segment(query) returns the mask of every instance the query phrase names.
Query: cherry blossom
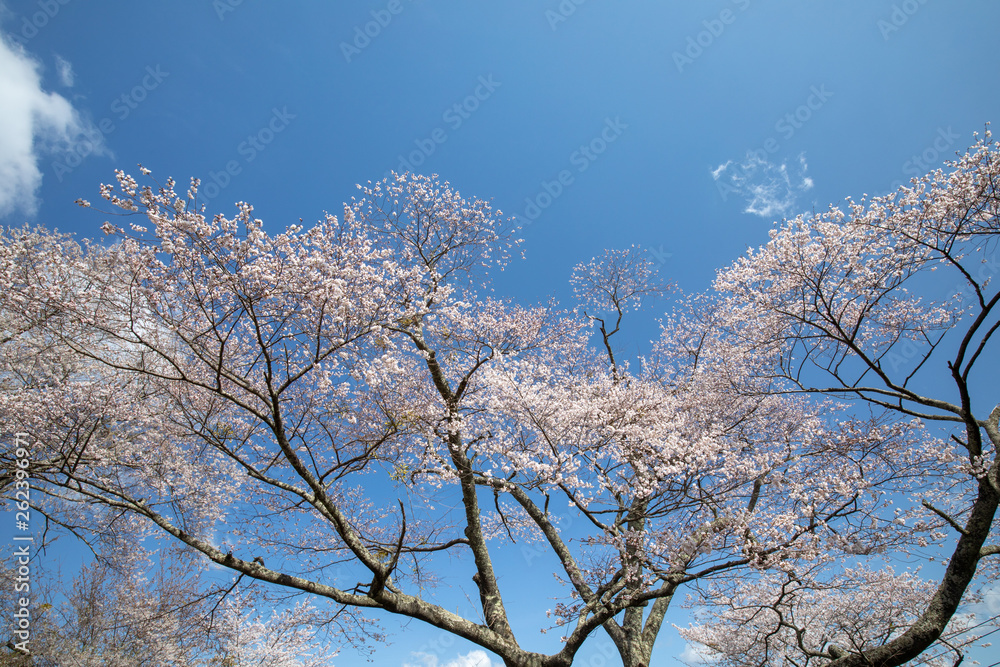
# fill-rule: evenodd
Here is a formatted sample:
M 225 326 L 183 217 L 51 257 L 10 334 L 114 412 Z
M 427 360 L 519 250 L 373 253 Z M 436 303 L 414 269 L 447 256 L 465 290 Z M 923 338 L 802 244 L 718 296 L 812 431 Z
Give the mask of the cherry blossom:
M 611 252 L 575 268 L 576 305 L 520 304 L 490 294 L 490 272 L 503 268 L 519 246 L 516 227 L 487 201 L 465 198 L 439 178 L 394 174 L 311 226 L 266 227 L 248 203 L 209 218 L 198 202 L 197 180 L 180 196 L 173 181 L 147 187 L 122 171 L 100 194 L 134 224 L 104 224 L 107 242 L 84 244 L 46 230 L 10 230 L 0 237 L 0 270 L 12 288 L 1 295 L 4 429 L 29 430 L 39 443 L 35 475 L 49 517 L 114 557 L 122 541 L 161 539 L 240 579 L 305 598 L 316 607 L 277 605 L 273 616 L 249 614 L 247 599 L 233 594 L 224 614 L 245 660 L 281 655 L 257 639 L 277 632 L 304 647 L 310 624 L 328 614 L 347 643 L 382 636 L 372 620 L 385 613 L 411 618 L 467 639 L 513 665 L 567 666 L 594 632 L 608 632 L 627 667 L 647 666 L 674 597 L 689 594 L 713 627 L 697 623 L 683 632 L 735 665 L 742 660 L 898 665 L 963 634 L 964 612 L 1000 548 L 987 543 L 995 524 L 1000 410 L 976 389 L 997 323 L 989 270 L 997 232 L 998 149 L 987 137 L 953 164 L 892 195 L 789 221 L 774 230 L 771 241 L 719 273 L 713 293 L 675 298 L 658 338 L 638 361 L 616 356 L 617 337 L 632 310 L 669 292 L 640 248 Z M 543 553 L 565 593 L 539 622 L 560 628 L 561 647 L 547 655 L 515 632 L 498 549 L 511 541 Z M 951 552 L 944 578 L 885 568 L 886 558 Z M 435 589 L 443 563 L 466 582 L 473 608 L 454 610 Z M 943 295 L 934 292 L 946 271 L 956 276 Z M 943 377 L 953 384 L 949 391 L 924 391 Z

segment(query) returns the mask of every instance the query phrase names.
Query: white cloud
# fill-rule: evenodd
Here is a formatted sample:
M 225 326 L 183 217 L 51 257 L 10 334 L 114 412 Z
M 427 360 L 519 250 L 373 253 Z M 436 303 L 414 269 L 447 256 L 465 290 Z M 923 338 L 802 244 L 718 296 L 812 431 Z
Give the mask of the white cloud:
M 65 59 L 58 55 L 55 56 L 58 74 L 62 84 L 67 87 L 72 87 L 74 83 L 74 75 L 71 63 Z
M 494 664 L 485 651 L 479 650 L 474 650 L 465 655 L 459 655 L 454 659 L 446 663 L 440 663 L 436 655 L 419 652 L 414 652 L 412 655 L 421 662 L 415 663 L 404 663 L 403 667 L 494 667 Z
M 43 91 L 41 84 L 41 65 L 20 46 L 0 35 L 0 218 L 19 210 L 30 216 L 37 210 L 37 192 L 42 182 L 43 174 L 39 167 L 40 157 L 69 150 L 75 141 L 87 135 L 97 145 L 95 153 L 103 152 L 99 133 L 85 122 L 70 102 L 60 95 Z M 60 64 L 60 75 L 65 83 L 66 77 Z M 67 76 L 73 76 L 70 67 Z
M 808 167 L 804 154 L 800 154 L 791 167 L 786 160 L 779 163 L 770 161 L 759 152 L 748 152 L 744 160 L 736 165 L 731 159 L 710 172 L 724 198 L 729 194 L 737 194 L 746 200 L 744 212 L 771 219 L 788 216 L 795 205 L 798 195 L 814 187 L 814 180 L 806 176 Z
M 718 180 L 723 172 L 732 164 L 732 160 L 729 160 L 724 163 L 719 165 L 716 169 L 712 171 L 713 179 Z
M 984 604 L 992 615 L 1000 614 L 1000 583 L 996 583 L 987 587 L 984 592 Z
M 714 657 L 710 649 L 700 644 L 686 643 L 685 648 L 682 653 L 678 656 L 678 660 L 688 665 L 710 664 L 714 661 Z

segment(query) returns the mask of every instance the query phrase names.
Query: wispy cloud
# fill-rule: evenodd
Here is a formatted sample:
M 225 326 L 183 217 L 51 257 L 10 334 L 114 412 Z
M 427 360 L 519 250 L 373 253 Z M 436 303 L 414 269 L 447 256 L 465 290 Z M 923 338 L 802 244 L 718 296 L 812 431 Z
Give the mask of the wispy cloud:
M 479 650 L 474 650 L 465 655 L 460 655 L 454 659 L 446 663 L 440 663 L 438 657 L 432 654 L 417 652 L 411 654 L 420 662 L 416 663 L 405 663 L 402 667 L 495 667 L 486 652 Z
M 59 94 L 43 91 L 41 84 L 41 65 L 20 46 L 0 34 L 0 219 L 18 210 L 32 216 L 37 209 L 37 192 L 42 182 L 43 174 L 39 167 L 40 156 L 67 150 L 78 137 L 94 133 L 70 102 Z M 59 65 L 61 81 L 72 81 L 72 69 L 66 61 L 67 72 Z M 98 145 L 100 133 L 96 133 Z
M 741 196 L 746 202 L 744 212 L 767 218 L 786 217 L 794 208 L 799 194 L 809 190 L 814 186 L 813 180 L 806 175 L 808 168 L 804 153 L 799 155 L 795 161 L 771 162 L 759 152 L 748 152 L 744 160 L 737 163 L 731 159 L 710 171 L 725 199 L 729 193 Z
M 729 160 L 724 163 L 719 165 L 716 169 L 711 171 L 714 180 L 718 180 L 728 167 L 732 164 L 733 160 Z
M 55 56 L 58 75 L 61 83 L 67 87 L 72 87 L 74 83 L 74 75 L 71 63 L 65 59 L 58 55 Z

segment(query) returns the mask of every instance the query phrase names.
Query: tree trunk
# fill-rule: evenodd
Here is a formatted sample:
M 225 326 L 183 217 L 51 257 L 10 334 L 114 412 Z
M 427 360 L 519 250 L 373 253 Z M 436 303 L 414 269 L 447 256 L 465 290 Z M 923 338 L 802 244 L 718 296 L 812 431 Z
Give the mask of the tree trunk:
M 629 642 L 623 647 L 619 647 L 619 651 L 623 661 L 623 667 L 649 667 L 651 663 L 651 657 L 652 645 L 648 646 L 638 638 Z

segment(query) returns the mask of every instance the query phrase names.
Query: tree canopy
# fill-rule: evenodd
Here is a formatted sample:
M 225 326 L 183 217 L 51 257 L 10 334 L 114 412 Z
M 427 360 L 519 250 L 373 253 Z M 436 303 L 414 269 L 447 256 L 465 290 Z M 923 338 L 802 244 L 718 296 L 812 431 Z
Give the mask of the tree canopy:
M 569 666 L 588 637 L 607 632 L 627 667 L 647 666 L 668 608 L 688 595 L 696 616 L 682 633 L 724 664 L 901 665 L 920 655 L 953 663 L 976 636 L 976 621 L 962 610 L 996 573 L 1000 414 L 996 393 L 997 241 L 1000 230 L 1000 145 L 987 134 L 956 161 L 890 194 L 779 223 L 767 243 L 719 272 L 711 291 L 674 298 L 659 335 L 640 359 L 626 359 L 615 343 L 630 310 L 672 293 L 641 249 L 612 250 L 574 269 L 575 305 L 523 305 L 491 295 L 489 277 L 518 251 L 517 225 L 483 200 L 466 198 L 438 178 L 403 173 L 369 186 L 337 216 L 271 233 L 242 202 L 234 217 L 210 216 L 198 204 L 198 182 L 179 195 L 172 180 L 145 187 L 122 171 L 100 194 L 134 223 L 103 226 L 113 243 L 83 243 L 44 229 L 9 229 L 0 238 L 3 388 L 0 403 L 4 432 L 32 434 L 31 488 L 45 514 L 95 547 L 153 536 L 278 594 L 302 593 L 317 607 L 307 622 L 334 627 L 346 641 L 364 641 L 380 614 L 407 616 L 471 641 L 514 665 Z M 565 594 L 550 611 L 562 637 L 559 650 L 546 655 L 516 631 L 496 549 L 513 541 L 542 548 Z M 460 569 L 480 594 L 467 615 L 442 604 L 435 586 L 443 568 Z M 932 553 L 947 563 L 926 572 L 898 567 L 898 557 L 924 562 Z M 14 472 L 9 453 L 4 462 L 9 487 Z

